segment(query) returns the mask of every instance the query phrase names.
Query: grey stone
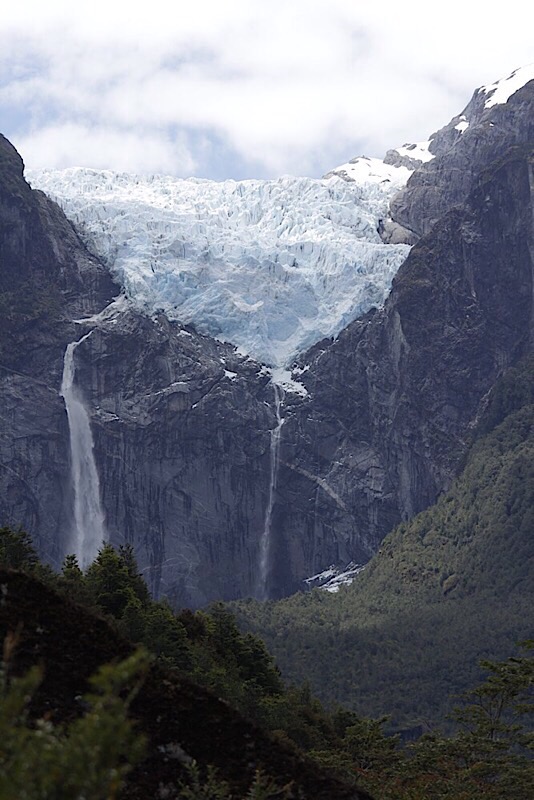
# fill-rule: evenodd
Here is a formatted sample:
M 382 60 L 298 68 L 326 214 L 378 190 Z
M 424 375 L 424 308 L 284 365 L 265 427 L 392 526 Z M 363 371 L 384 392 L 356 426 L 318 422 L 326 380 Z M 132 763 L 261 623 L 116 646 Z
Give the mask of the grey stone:
M 271 481 L 271 431 L 277 424 L 273 389 L 261 365 L 236 353 L 234 348 L 163 318 L 151 319 L 126 308 L 119 316 L 81 325 L 71 320 L 100 312 L 118 291 L 102 264 L 89 255 L 58 207 L 22 181 L 22 161 L 3 138 L 0 142 L 0 412 L 0 523 L 27 528 L 47 560 L 58 566 L 68 548 L 72 519 L 68 424 L 59 391 L 66 345 L 93 327 L 95 332 L 76 349 L 76 379 L 90 411 L 108 535 L 113 543 L 131 542 L 153 593 L 166 593 L 178 604 L 201 605 L 213 599 L 245 596 L 257 590 L 260 550 Z M 480 162 L 469 200 L 445 213 L 415 247 L 398 274 L 386 305 L 349 325 L 335 341 L 322 341 L 298 360 L 308 397 L 287 393 L 282 408 L 280 459 L 272 515 L 269 586 L 271 595 L 284 595 L 330 564 L 365 563 L 393 525 L 433 503 L 453 479 L 489 390 L 501 372 L 533 347 L 533 208 L 532 153 L 517 148 L 483 176 Z

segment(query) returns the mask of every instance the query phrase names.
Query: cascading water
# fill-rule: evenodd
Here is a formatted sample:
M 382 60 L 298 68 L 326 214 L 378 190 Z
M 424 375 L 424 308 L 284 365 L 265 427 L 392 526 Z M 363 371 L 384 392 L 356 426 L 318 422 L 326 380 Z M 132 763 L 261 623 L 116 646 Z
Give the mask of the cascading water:
M 276 416 L 277 424 L 271 431 L 270 454 L 270 479 L 268 499 L 264 522 L 264 527 L 260 542 L 259 578 L 258 585 L 258 598 L 262 600 L 268 599 L 268 579 L 271 557 L 271 531 L 273 507 L 278 475 L 281 432 L 284 421 L 281 412 L 281 406 L 284 396 L 284 391 L 278 384 L 273 383 Z
M 101 504 L 99 481 L 94 455 L 94 443 L 91 430 L 89 415 L 82 399 L 74 384 L 76 370 L 74 357 L 77 347 L 91 335 L 91 331 L 80 339 L 68 345 L 65 352 L 63 373 L 60 394 L 64 400 L 68 418 L 70 441 L 71 463 L 74 506 L 74 528 L 70 542 L 70 546 L 77 557 L 81 567 L 85 569 L 94 559 L 105 538 L 104 516 Z

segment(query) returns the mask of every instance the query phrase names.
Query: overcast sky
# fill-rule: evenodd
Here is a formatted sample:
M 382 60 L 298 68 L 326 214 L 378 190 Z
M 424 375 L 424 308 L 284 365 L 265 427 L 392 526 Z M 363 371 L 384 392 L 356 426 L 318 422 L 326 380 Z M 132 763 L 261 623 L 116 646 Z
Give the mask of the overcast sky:
M 0 130 L 15 144 L 29 167 L 79 166 L 216 178 L 273 177 L 283 174 L 319 175 L 356 155 L 382 156 L 387 148 L 423 139 L 464 108 L 476 87 L 506 76 L 515 68 L 534 61 L 534 7 L 523 0 L 500 3 L 501 14 L 494 13 L 495 3 L 450 0 L 446 2 L 330 0 L 186 0 L 104 1 L 21 0 L 3 5 L 0 20 Z

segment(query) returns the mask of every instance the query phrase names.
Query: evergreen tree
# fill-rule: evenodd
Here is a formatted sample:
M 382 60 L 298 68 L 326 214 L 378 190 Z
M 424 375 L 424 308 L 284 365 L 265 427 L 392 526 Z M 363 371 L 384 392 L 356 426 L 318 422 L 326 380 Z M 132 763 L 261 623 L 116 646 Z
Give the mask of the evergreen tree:
M 86 583 L 89 590 L 96 603 L 105 611 L 118 619 L 122 617 L 128 605 L 146 605 L 149 600 L 149 594 L 147 586 L 138 571 L 131 548 L 123 548 L 117 551 L 109 544 L 104 544 L 94 561 L 86 571 Z
M 143 755 L 143 737 L 138 734 L 128 716 L 129 706 L 139 687 L 150 662 L 147 652 L 139 651 L 118 664 L 103 666 L 91 680 L 91 690 L 84 699 L 87 709 L 83 716 L 66 726 L 55 725 L 45 718 L 30 724 L 27 710 L 29 701 L 39 685 L 42 675 L 40 667 L 34 667 L 22 677 L 9 677 L 9 655 L 14 643 L 8 638 L 3 649 L 8 658 L 0 670 L 0 799 L 5 800 L 69 800 L 82 797 L 86 800 L 113 800 L 118 796 L 126 775 Z
M 0 530 L 0 566 L 16 569 L 23 569 L 27 571 L 31 571 L 36 567 L 39 562 L 38 556 L 30 536 L 25 532 L 20 529 L 14 531 L 8 527 L 2 527 Z

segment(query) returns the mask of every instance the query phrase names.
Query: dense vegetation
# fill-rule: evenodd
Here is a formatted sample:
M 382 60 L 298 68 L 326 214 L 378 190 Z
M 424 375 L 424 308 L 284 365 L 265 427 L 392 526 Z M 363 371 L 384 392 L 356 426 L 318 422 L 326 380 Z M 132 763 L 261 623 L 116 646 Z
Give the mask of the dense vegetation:
M 289 741 L 289 736 L 271 736 L 214 695 L 191 681 L 188 675 L 198 668 L 205 680 L 252 704 L 253 693 L 258 697 L 258 714 L 263 700 L 275 693 L 283 711 L 285 690 L 269 657 L 263 689 L 254 677 L 262 671 L 261 657 L 256 661 L 257 648 L 247 648 L 253 637 L 240 635 L 229 613 L 217 607 L 212 615 L 175 614 L 151 600 L 127 549 L 118 554 L 107 546 L 84 576 L 70 557 L 59 577 L 38 562 L 27 535 L 5 529 L 0 531 L 0 639 L 5 641 L 4 664 L 8 680 L 0 690 L 0 716 L 13 731 L 13 736 L 0 737 L 0 769 L 21 784 L 25 771 L 32 775 L 27 794 L 7 791 L 5 798 L 53 798 L 64 795 L 49 788 L 61 780 L 58 770 L 33 769 L 32 758 L 40 752 L 41 737 L 57 756 L 51 756 L 50 769 L 55 757 L 65 770 L 69 755 L 80 751 L 77 722 L 87 707 L 88 678 L 103 664 L 128 657 L 136 649 L 120 632 L 135 621 L 142 638 L 151 642 L 154 656 L 129 708 L 136 729 L 146 738 L 146 751 L 138 765 L 126 775 L 125 799 L 136 800 L 159 796 L 164 797 L 243 797 L 248 791 L 251 798 L 265 797 L 269 782 L 277 784 L 276 797 L 285 797 L 282 787 L 292 784 L 294 797 L 324 800 L 368 797 L 324 771 Z M 325 716 L 313 711 L 306 693 L 285 698 L 288 711 L 294 708 L 294 732 L 317 729 L 315 742 L 329 741 L 329 735 L 319 736 L 319 725 L 329 726 Z M 113 760 L 103 764 L 97 749 L 77 770 L 83 792 L 71 795 L 94 797 L 85 767 L 107 781 L 99 767 L 114 769 Z M 18 678 L 32 677 L 38 664 L 40 681 L 22 684 L 29 708 L 20 708 L 21 692 L 14 691 Z M 120 743 L 121 731 L 115 727 L 117 746 L 110 754 L 124 754 L 127 768 L 132 760 L 128 743 Z M 102 739 L 106 741 L 109 719 L 99 715 L 91 731 L 103 724 Z M 179 785 L 190 778 L 190 794 Z M 190 663 L 178 668 L 178 660 L 184 664 L 184 648 Z M 27 744 L 19 757 L 17 741 Z M 196 759 L 200 767 L 195 771 L 190 759 Z M 76 595 L 84 604 L 71 601 Z M 33 792 L 34 785 L 45 789 Z M 73 747 L 68 741 L 74 733 Z M 191 775 L 184 774 L 189 764 Z
M 384 542 L 376 557 L 353 584 L 333 596 L 319 590 L 266 604 L 249 601 L 234 606 L 241 625 L 262 635 L 286 677 L 294 681 L 309 680 L 314 691 L 327 703 L 341 703 L 366 716 L 392 715 L 391 729 L 420 732 L 443 724 L 455 701 L 450 697 L 464 691 L 480 678 L 478 663 L 481 659 L 500 659 L 513 652 L 514 642 L 533 636 L 532 613 L 534 602 L 534 365 L 533 359 L 510 371 L 497 386 L 475 434 L 464 469 L 450 491 L 439 499 L 436 505 L 396 529 Z
M 344 780 L 367 788 L 377 800 L 405 800 L 484 797 L 496 800 L 512 795 L 519 800 L 529 800 L 534 764 L 530 755 L 534 745 L 529 719 L 533 715 L 534 659 L 527 652 L 498 663 L 485 663 L 490 678 L 466 696 L 463 708 L 457 713 L 458 731 L 452 739 L 433 733 L 401 751 L 398 738 L 384 735 L 384 720 L 365 719 L 340 707 L 327 713 L 307 687 L 287 689 L 260 639 L 250 634 L 240 634 L 232 615 L 220 605 L 206 612 L 174 614 L 167 605 L 151 599 L 128 547 L 117 551 L 105 544 L 95 562 L 83 574 L 72 555 L 66 559 L 61 576 L 39 563 L 28 536 L 5 528 L 0 531 L 0 565 L 22 569 L 110 619 L 135 642 L 143 642 L 162 665 L 180 674 L 187 674 L 215 690 L 280 739 L 307 752 L 308 757 Z M 139 757 L 143 742 L 133 735 L 127 715 L 129 701 L 120 700 L 118 690 L 137 668 L 142 670 L 146 659 L 139 655 L 137 661 L 102 672 L 96 685 L 104 699 L 94 694 L 89 699 L 95 710 L 84 715 L 68 729 L 56 729 L 43 719 L 34 728 L 23 714 L 23 699 L 38 679 L 38 673 L 30 673 L 21 683 L 4 681 L 0 709 L 0 735 L 4 727 L 10 731 L 0 736 L 0 761 L 6 773 L 23 784 L 28 769 L 31 773 L 27 798 L 56 797 L 57 764 L 68 770 L 71 758 L 77 762 L 71 780 L 93 799 L 115 796 L 122 776 Z M 173 796 L 187 798 L 229 798 L 232 792 L 212 773 L 192 769 L 189 786 L 181 786 Z M 270 785 L 268 778 L 257 781 L 250 789 L 250 798 L 290 797 L 292 793 Z M 93 739 L 105 744 L 111 736 L 114 746 L 94 746 L 91 760 L 80 761 L 76 754 Z M 5 660 L 9 669 L 9 640 Z M 32 767 L 34 756 L 40 767 Z M 6 793 L 1 797 L 23 796 Z
M 167 603 L 154 601 L 137 567 L 132 550 L 128 545 L 116 551 L 111 545 L 104 545 L 92 565 L 83 574 L 74 556 L 67 556 L 61 574 L 57 575 L 40 562 L 27 534 L 4 528 L 0 530 L 0 565 L 30 571 L 71 599 L 108 617 L 125 637 L 134 643 L 141 643 L 156 656 L 162 665 L 175 669 L 224 697 L 235 707 L 259 721 L 263 719 L 262 703 L 269 704 L 267 699 L 282 696 L 285 692 L 279 673 L 261 640 L 251 634 L 241 634 L 231 614 L 221 605 L 214 606 L 209 613 L 184 611 L 176 615 Z
M 256 632 L 241 633 L 231 612 L 220 604 L 200 612 L 174 612 L 167 603 L 152 600 L 129 547 L 103 546 L 95 562 L 83 573 L 74 556 L 67 556 L 60 576 L 41 563 L 25 532 L 0 529 L 0 567 L 23 570 L 97 615 L 103 615 L 131 642 L 143 645 L 166 671 L 187 677 L 215 692 L 262 728 L 345 780 L 365 787 L 378 800 L 461 800 L 514 798 L 529 800 L 534 780 L 532 717 L 534 713 L 534 660 L 531 641 L 525 643 L 526 650 L 514 656 L 517 641 L 531 636 L 534 578 L 532 567 L 534 514 L 534 361 L 509 372 L 496 388 L 476 432 L 461 476 L 436 505 L 390 534 L 380 552 L 356 582 L 334 596 L 318 590 L 275 603 L 238 603 L 239 620 Z M 27 786 L 27 797 L 58 797 L 54 782 L 84 746 L 94 739 L 111 745 L 93 747 L 91 758 L 72 771 L 72 786 L 89 798 L 112 797 L 142 750 L 142 740 L 132 734 L 127 703 L 118 691 L 133 668 L 117 666 L 95 678 L 97 691 L 88 698 L 90 710 L 67 728 L 56 728 L 45 719 L 30 725 L 24 704 L 40 677 L 37 669 L 18 680 L 7 679 L 13 637 L 6 640 L 0 710 L 0 763 L 11 787 Z M 230 797 L 232 791 L 212 773 L 192 768 L 189 786 L 176 789 L 176 798 Z M 250 797 L 291 796 L 259 779 L 250 790 Z M 257 631 L 266 636 L 285 674 L 304 685 L 287 687 Z M 329 704 L 328 712 L 313 695 L 310 686 Z M 147 657 L 137 656 L 137 670 L 142 669 Z M 7 789 L 0 797 L 23 796 Z M 448 738 L 437 730 L 445 722 Z M 461 692 L 464 704 L 453 710 Z M 385 735 L 396 729 L 404 736 Z
M 0 673 L 0 796 L 4 800 L 12 798 L 34 800 L 45 798 L 64 800 L 81 797 L 87 800 L 115 797 L 123 784 L 124 777 L 141 757 L 143 750 L 143 737 L 137 732 L 128 714 L 130 702 L 148 664 L 148 654 L 140 651 L 116 665 L 103 666 L 91 680 L 92 690 L 84 699 L 85 713 L 69 725 L 54 725 L 49 719 L 41 718 L 33 725 L 29 723 L 28 705 L 43 677 L 43 668 L 36 666 L 23 676 L 10 675 L 11 658 L 17 645 L 17 634 L 10 634 L 4 642 L 4 660 Z M 120 694 L 129 688 L 124 698 Z

